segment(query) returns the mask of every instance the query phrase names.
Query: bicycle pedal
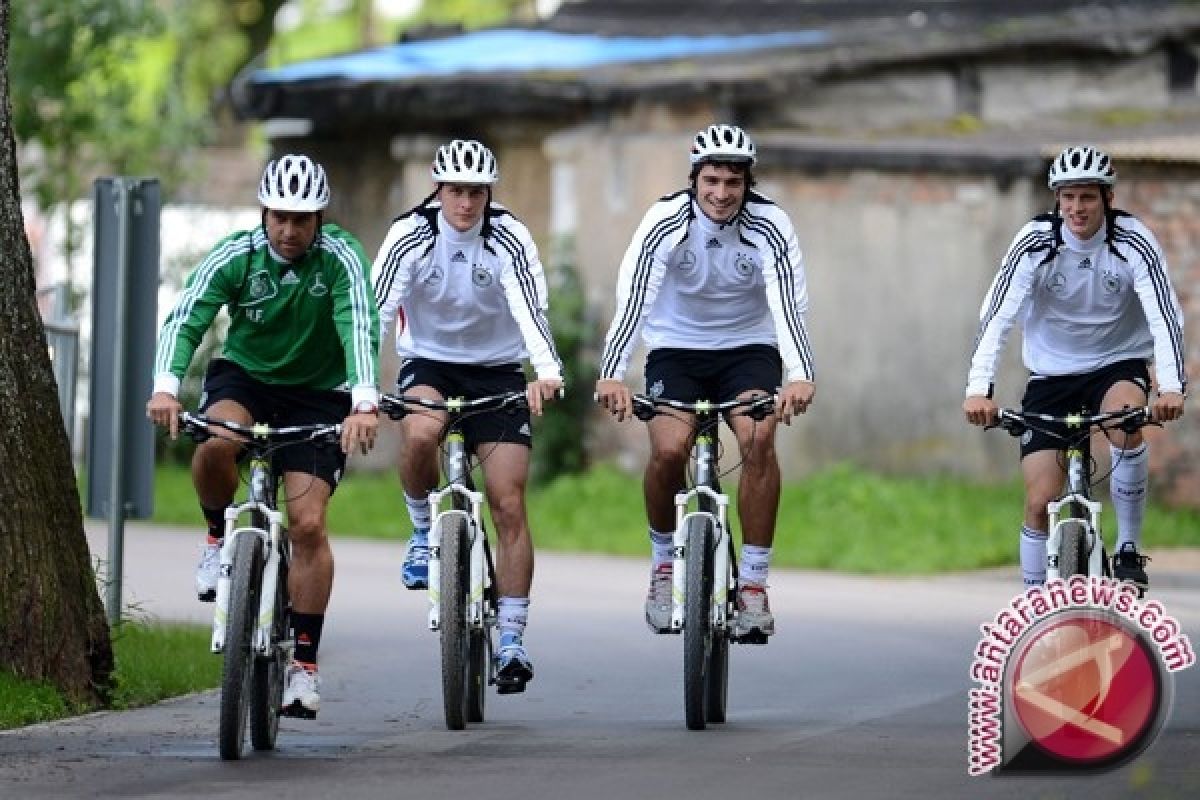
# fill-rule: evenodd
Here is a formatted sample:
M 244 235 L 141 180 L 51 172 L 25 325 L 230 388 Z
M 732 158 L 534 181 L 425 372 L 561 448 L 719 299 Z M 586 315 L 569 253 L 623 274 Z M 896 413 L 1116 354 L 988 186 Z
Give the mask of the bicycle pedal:
M 290 706 L 280 709 L 280 716 L 299 719 L 314 720 L 317 716 L 317 712 L 310 710 L 306 708 L 297 701 Z
M 522 693 L 526 690 L 527 681 L 520 679 L 497 679 L 496 684 L 498 694 L 504 695 L 511 694 Z
M 731 640 L 737 644 L 764 645 L 768 643 L 769 637 L 759 629 L 755 628 L 745 634 L 732 636 Z

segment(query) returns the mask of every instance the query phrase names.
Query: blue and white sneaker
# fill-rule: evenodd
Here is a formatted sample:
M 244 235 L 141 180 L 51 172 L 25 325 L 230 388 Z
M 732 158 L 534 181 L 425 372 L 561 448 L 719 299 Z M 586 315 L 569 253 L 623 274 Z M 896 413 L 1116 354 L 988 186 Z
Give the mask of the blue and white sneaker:
M 428 563 L 430 554 L 427 529 L 415 529 L 406 546 L 404 561 L 402 568 L 402 581 L 406 588 L 413 590 L 428 589 Z
M 525 691 L 526 685 L 533 678 L 534 672 L 531 661 L 523 645 L 519 639 L 507 644 L 503 639 L 500 648 L 495 658 L 496 664 L 496 686 L 499 694 L 521 693 Z

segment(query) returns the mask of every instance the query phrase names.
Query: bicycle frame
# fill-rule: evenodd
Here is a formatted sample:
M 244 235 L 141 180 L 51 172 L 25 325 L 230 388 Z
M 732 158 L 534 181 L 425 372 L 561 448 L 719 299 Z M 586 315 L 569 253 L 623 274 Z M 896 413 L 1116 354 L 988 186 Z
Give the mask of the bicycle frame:
M 1070 414 L 1062 417 L 1003 409 L 998 410 L 998 424 L 1015 437 L 1032 428 L 1063 442 L 1066 461 L 1066 480 L 1064 492 L 1059 498 L 1048 502 L 1047 581 L 1062 579 L 1060 558 L 1065 528 L 1071 525 L 1082 525 L 1082 540 L 1087 550 L 1087 574 L 1097 576 L 1106 575 L 1106 564 L 1100 517 L 1103 505 L 1091 498 L 1091 480 L 1087 442 L 1094 427 L 1102 431 L 1121 430 L 1130 433 L 1153 421 L 1151 409 L 1144 407 L 1124 409 L 1096 415 Z M 1063 425 L 1075 433 L 1066 436 L 1040 426 L 1053 423 Z M 1086 516 L 1071 515 L 1075 508 L 1085 511 Z
M 441 568 L 441 526 L 439 522 L 445 515 L 460 515 L 466 518 L 471 544 L 469 567 L 470 575 L 467 615 L 468 625 L 477 629 L 484 626 L 486 619 L 484 595 L 489 580 L 486 558 L 482 519 L 483 494 L 469 487 L 469 458 L 462 432 L 454 428 L 448 433 L 445 441 L 447 486 L 430 493 L 429 500 L 434 513 L 430 533 L 429 585 L 428 590 L 429 606 L 428 623 L 430 631 L 438 631 L 440 626 Z M 444 508 L 448 501 L 450 508 Z
M 274 622 L 274 603 L 278 577 L 280 559 L 284 557 L 283 513 L 276 509 L 272 500 L 274 476 L 267 459 L 256 455 L 251 460 L 251 473 L 248 498 L 245 502 L 227 507 L 225 511 L 225 536 L 221 551 L 211 646 L 212 653 L 223 653 L 228 621 L 230 586 L 237 538 L 241 536 L 257 536 L 263 549 L 264 562 L 258 612 L 253 639 L 253 650 L 261 656 L 270 655 L 272 626 Z M 238 521 L 244 514 L 260 513 L 267 522 L 266 530 L 251 525 L 238 527 Z
M 724 631 L 727 626 L 727 603 L 730 587 L 721 577 L 729 574 L 730 538 L 727 521 L 729 497 L 715 488 L 717 431 L 714 427 L 699 433 L 693 446 L 692 459 L 695 471 L 695 487 L 675 494 L 676 526 L 673 536 L 673 564 L 672 607 L 670 623 L 670 632 L 677 633 L 683 629 L 686 594 L 686 543 L 687 522 L 691 517 L 703 515 L 712 517 L 717 538 L 714 542 L 712 623 L 715 631 Z M 688 511 L 694 500 L 697 511 Z

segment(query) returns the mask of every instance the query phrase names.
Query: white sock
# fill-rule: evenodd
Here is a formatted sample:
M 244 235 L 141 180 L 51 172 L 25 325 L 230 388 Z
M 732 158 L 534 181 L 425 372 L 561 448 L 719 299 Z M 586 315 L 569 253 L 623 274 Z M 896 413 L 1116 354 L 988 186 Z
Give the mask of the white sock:
M 519 643 L 522 637 L 527 623 L 529 602 L 529 597 L 510 597 L 506 596 L 498 598 L 497 621 L 501 639 L 501 646 L 514 641 Z
M 1023 579 L 1026 586 L 1037 586 L 1044 585 L 1046 581 L 1047 545 L 1048 533 L 1032 529 L 1027 526 L 1022 526 L 1020 537 L 1020 560 Z
M 652 549 L 652 569 L 657 569 L 659 565 L 673 562 L 673 532 L 661 532 L 648 528 Z
M 1110 477 L 1110 493 L 1118 528 L 1117 551 L 1127 542 L 1139 546 L 1145 511 L 1149 468 L 1148 457 L 1148 444 L 1144 441 L 1141 446 L 1132 450 L 1122 450 L 1110 445 L 1113 467 Z
M 426 496 L 419 498 L 414 498 L 410 496 L 405 492 L 404 497 L 410 519 L 415 529 L 418 530 L 428 531 L 431 525 L 431 511 L 429 502 Z
M 739 583 L 744 584 L 753 584 L 759 586 L 767 586 L 769 563 L 772 548 L 745 544 L 741 547 L 741 559 L 739 567 Z

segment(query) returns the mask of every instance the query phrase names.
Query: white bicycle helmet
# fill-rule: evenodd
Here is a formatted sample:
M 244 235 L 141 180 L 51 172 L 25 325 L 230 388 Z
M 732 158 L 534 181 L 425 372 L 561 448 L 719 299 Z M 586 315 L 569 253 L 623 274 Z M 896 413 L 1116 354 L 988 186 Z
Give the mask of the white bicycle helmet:
M 746 132 L 737 126 L 716 124 L 697 133 L 691 146 L 690 159 L 692 164 L 715 162 L 746 163 L 753 165 L 756 161 L 756 149 L 754 143 Z
M 433 159 L 431 174 L 434 181 L 438 183 L 492 184 L 498 181 L 498 169 L 496 160 L 490 150 L 479 141 L 454 139 L 449 143 L 438 148 Z
M 1106 153 L 1090 146 L 1071 146 L 1063 150 L 1051 164 L 1048 175 L 1048 185 L 1051 190 L 1070 185 L 1088 184 L 1115 185 L 1117 174 L 1110 158 Z
M 285 155 L 268 163 L 265 169 L 259 186 L 258 199 L 263 206 L 272 210 L 296 212 L 315 212 L 326 208 L 329 200 L 329 189 L 324 169 L 305 155 Z

